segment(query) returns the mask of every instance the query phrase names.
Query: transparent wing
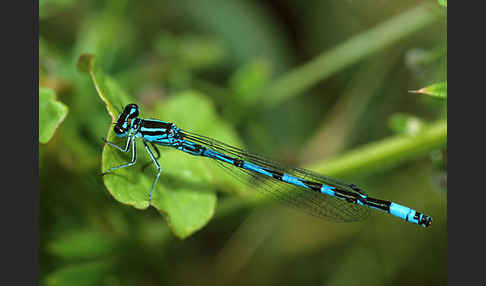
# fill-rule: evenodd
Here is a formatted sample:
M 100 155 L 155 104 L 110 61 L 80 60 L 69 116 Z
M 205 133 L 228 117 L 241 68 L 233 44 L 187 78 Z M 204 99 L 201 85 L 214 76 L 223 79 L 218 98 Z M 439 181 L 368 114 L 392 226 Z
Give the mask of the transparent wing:
M 339 199 L 312 191 L 304 188 L 289 184 L 267 176 L 215 160 L 212 160 L 230 173 L 236 178 L 262 194 L 270 197 L 288 206 L 300 209 L 314 216 L 340 222 L 348 222 L 362 220 L 366 218 L 369 214 L 369 208 Z M 185 131 L 183 131 L 184 138 L 205 146 L 214 150 L 269 169 L 287 174 L 314 182 L 330 185 L 346 191 L 365 193 L 355 187 L 304 169 L 286 167 L 281 164 L 264 157 L 252 154 L 244 150 L 227 144 L 208 137 Z

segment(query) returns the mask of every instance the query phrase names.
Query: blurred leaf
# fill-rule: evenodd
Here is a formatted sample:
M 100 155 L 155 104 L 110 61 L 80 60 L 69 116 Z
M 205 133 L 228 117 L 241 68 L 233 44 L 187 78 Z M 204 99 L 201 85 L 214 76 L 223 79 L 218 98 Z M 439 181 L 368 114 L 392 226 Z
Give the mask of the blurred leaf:
M 170 33 L 163 33 L 158 39 L 155 44 L 155 48 L 162 59 L 162 65 L 155 67 L 154 74 L 158 74 L 160 79 L 167 82 L 169 89 L 174 90 L 183 90 L 192 85 L 193 81 L 195 77 L 193 73 L 219 65 L 223 63 L 225 55 L 225 51 L 221 43 L 215 39 L 187 34 L 188 35 L 179 35 L 175 36 Z
M 402 133 L 410 135 L 417 135 L 421 131 L 424 126 L 424 122 L 420 119 L 414 116 L 407 114 L 399 113 L 395 113 L 391 118 L 389 122 L 390 127 L 394 132 L 399 134 Z
M 437 83 L 423 88 L 415 91 L 411 91 L 409 92 L 423 94 L 438 98 L 445 99 L 447 98 L 447 82 L 445 81 L 446 82 Z
M 229 83 L 230 87 L 238 96 L 238 103 L 242 104 L 245 106 L 250 106 L 257 103 L 262 97 L 264 88 L 270 79 L 271 75 L 271 67 L 269 62 L 264 59 L 257 59 L 237 70 L 232 76 Z
M 223 42 L 224 46 L 228 48 L 229 55 L 228 59 L 232 61 L 235 66 L 240 66 L 257 57 L 263 57 L 269 59 L 275 69 L 279 72 L 286 70 L 292 57 L 288 44 L 282 29 L 277 21 L 275 20 L 273 15 L 268 15 L 265 6 L 261 3 L 253 1 L 234 0 L 232 1 L 221 0 L 205 1 L 199 1 L 177 0 L 177 6 L 183 9 L 183 15 L 188 18 L 192 26 L 196 26 L 200 30 L 217 37 Z
M 132 57 L 131 50 L 136 42 L 135 33 L 134 29 L 124 17 L 127 1 L 109 1 L 106 8 L 96 13 L 89 14 L 87 19 L 83 21 L 77 36 L 74 47 L 71 49 L 75 58 L 80 54 L 84 54 L 88 53 L 96 55 L 99 60 L 98 65 L 106 69 L 111 69 L 116 61 L 118 62 L 128 57 Z
M 172 148 L 161 147 L 161 165 L 163 172 L 152 195 L 152 206 L 165 215 L 172 230 L 178 237 L 184 238 L 205 225 L 213 215 L 216 204 L 216 198 L 214 186 L 215 176 L 206 165 L 207 159 L 189 155 Z M 218 134 L 218 138 L 231 142 L 237 141 L 235 134 L 215 113 L 214 108 L 207 98 L 194 92 L 186 92 L 172 97 L 157 108 L 152 116 L 157 118 L 174 120 L 182 128 L 184 121 L 189 123 L 185 126 L 190 126 L 206 134 Z M 120 169 L 104 176 L 104 184 L 116 200 L 139 209 L 144 209 L 148 207 L 149 192 L 155 177 L 154 169 L 148 168 L 143 173 L 137 165 Z M 93 56 L 84 55 L 79 58 L 78 67 L 80 71 L 89 72 L 100 97 L 104 102 L 114 122 L 115 116 L 114 106 L 128 103 L 126 95 L 116 83 L 109 77 L 103 74 L 97 67 Z M 130 160 L 130 154 L 123 153 L 108 145 L 104 146 L 102 158 L 102 166 L 103 170 L 126 163 Z M 111 128 L 108 132 L 107 140 L 125 146 L 125 141 L 115 137 Z M 145 152 L 139 152 L 138 162 L 149 159 Z M 148 117 L 143 115 L 143 106 L 141 117 Z M 139 143 L 139 148 L 144 147 Z
M 224 60 L 225 52 L 223 47 L 219 42 L 214 39 L 210 39 L 198 36 L 190 35 L 185 35 L 175 36 L 168 33 L 161 35 L 156 44 L 156 48 L 164 58 L 164 60 L 181 69 L 194 70 L 199 70 L 219 64 Z
M 48 275 L 47 278 L 47 285 L 52 286 L 65 286 L 63 285 L 78 286 L 102 285 L 101 281 L 102 282 L 110 271 L 112 267 L 112 263 L 105 261 L 95 261 L 97 262 L 92 262 L 75 264 L 63 267 Z
M 55 92 L 51 89 L 40 87 L 39 90 L 39 143 L 47 143 L 52 137 L 56 129 L 65 118 L 68 112 L 68 108 L 64 104 L 60 102 L 55 99 Z
M 405 56 L 405 64 L 410 68 L 416 72 L 423 70 L 426 66 L 430 66 L 442 58 L 446 59 L 444 57 L 447 52 L 447 46 L 444 45 L 444 43 L 441 43 L 434 48 L 425 50 L 425 49 L 414 48 L 408 51 Z M 445 69 L 441 69 L 441 72 L 446 72 L 446 67 L 443 68 Z
M 438 0 L 438 3 L 443 6 L 446 7 L 447 7 L 447 0 Z
M 88 230 L 79 231 L 63 234 L 63 236 L 52 242 L 48 246 L 49 252 L 59 257 L 66 259 L 84 259 L 97 257 L 111 253 L 118 245 L 118 241 L 115 239 L 101 233 L 95 232 Z
M 54 16 L 59 13 L 64 11 L 68 8 L 74 3 L 77 1 L 73 0 L 39 0 L 39 19 L 42 19 Z

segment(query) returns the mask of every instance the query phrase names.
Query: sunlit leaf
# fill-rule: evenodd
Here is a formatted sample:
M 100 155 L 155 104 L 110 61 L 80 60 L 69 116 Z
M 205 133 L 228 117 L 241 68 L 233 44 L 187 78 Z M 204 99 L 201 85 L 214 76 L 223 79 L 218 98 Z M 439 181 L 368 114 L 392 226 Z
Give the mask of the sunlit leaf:
M 234 146 L 243 146 L 236 133 L 230 126 L 217 115 L 215 107 L 205 96 L 198 92 L 190 91 L 185 91 L 177 94 L 174 99 L 163 102 L 156 106 L 154 112 L 158 115 L 160 119 L 172 122 L 182 129 L 210 137 Z M 220 167 L 210 159 L 191 156 L 178 152 L 176 158 L 185 158 L 194 162 L 190 164 L 201 164 L 209 170 L 214 184 L 218 185 L 223 192 L 229 190 L 236 191 L 241 190 L 242 185 L 237 182 Z M 178 173 L 179 169 L 170 167 Z M 175 161 L 174 164 L 179 164 Z
M 186 237 L 206 224 L 213 215 L 216 204 L 215 185 L 222 181 L 223 175 L 207 166 L 209 159 L 193 156 L 172 148 L 159 146 L 161 157 L 159 161 L 163 170 L 158 183 L 153 191 L 151 205 L 166 216 L 172 231 L 180 238 Z M 158 105 L 150 115 L 141 107 L 141 117 L 156 118 L 176 123 L 179 127 L 188 129 L 212 136 L 230 143 L 235 143 L 237 139 L 235 134 L 217 115 L 213 106 L 205 96 L 194 92 L 185 92 L 173 96 L 166 101 Z M 143 145 L 140 141 L 137 145 L 137 162 L 144 162 L 137 165 L 120 169 L 104 176 L 105 185 L 114 198 L 122 203 L 131 205 L 139 209 L 146 209 L 149 205 L 149 194 L 156 172 L 154 167 L 149 167 L 142 171 L 141 166 L 150 160 Z M 114 121 L 116 117 L 116 107 L 125 105 L 130 102 L 128 97 L 114 80 L 100 71 L 96 64 L 94 57 L 90 55 L 82 55 L 78 63 L 78 69 L 89 73 L 101 99 L 105 102 L 107 109 Z M 131 159 L 131 153 L 124 153 L 108 145 L 104 146 L 102 158 L 102 170 L 128 163 Z M 126 139 L 117 138 L 110 129 L 107 137 L 109 141 L 124 147 L 126 143 Z

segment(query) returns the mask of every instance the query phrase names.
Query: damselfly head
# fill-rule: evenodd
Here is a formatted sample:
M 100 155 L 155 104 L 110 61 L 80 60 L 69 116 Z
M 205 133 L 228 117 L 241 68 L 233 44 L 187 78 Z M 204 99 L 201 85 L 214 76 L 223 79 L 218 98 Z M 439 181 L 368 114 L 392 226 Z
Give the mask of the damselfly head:
M 128 114 L 128 118 L 132 119 L 138 117 L 140 108 L 139 110 L 139 108 L 138 105 L 131 103 L 133 104 L 127 104 L 129 105 L 125 106 L 123 113 L 127 113 Z
M 139 114 L 139 107 L 135 104 L 131 103 L 133 104 L 130 104 L 126 105 L 123 111 L 119 116 L 117 120 L 113 129 L 115 133 L 116 136 L 121 137 L 122 137 L 126 136 L 131 126 L 132 119 L 137 118 Z

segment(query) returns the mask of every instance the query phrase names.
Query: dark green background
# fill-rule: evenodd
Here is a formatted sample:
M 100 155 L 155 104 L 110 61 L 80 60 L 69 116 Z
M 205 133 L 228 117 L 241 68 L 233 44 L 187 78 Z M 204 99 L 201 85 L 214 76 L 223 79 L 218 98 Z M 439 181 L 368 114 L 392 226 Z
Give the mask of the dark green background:
M 446 210 L 446 159 L 445 140 L 442 136 L 425 148 L 418 146 L 406 151 L 398 149 L 376 162 L 368 162 L 358 153 L 343 165 L 335 163 L 351 152 L 400 136 L 417 136 L 446 119 L 445 100 L 408 92 L 445 80 L 446 10 L 435 1 L 289 1 L 188 1 L 108 1 L 41 0 L 39 4 L 39 85 L 55 91 L 58 98 L 70 111 L 47 144 L 40 144 L 40 283 L 47 285 L 444 285 L 446 280 L 447 245 Z M 182 240 L 173 234 L 162 216 L 153 208 L 142 211 L 117 202 L 106 189 L 100 176 L 102 137 L 106 136 L 111 120 L 89 77 L 76 69 L 78 58 L 85 53 L 94 54 L 101 70 L 112 78 L 147 112 L 186 91 L 198 91 L 212 101 L 220 117 L 234 128 L 246 148 L 297 166 L 325 166 L 326 162 L 335 162 L 332 174 L 362 186 L 374 197 L 392 200 L 424 212 L 435 219 L 428 230 L 376 212 L 366 222 L 338 224 L 318 219 L 290 209 L 265 205 L 253 206 L 242 204 L 238 194 L 221 189 L 214 218 L 200 230 Z M 389 145 L 370 149 L 379 156 Z

